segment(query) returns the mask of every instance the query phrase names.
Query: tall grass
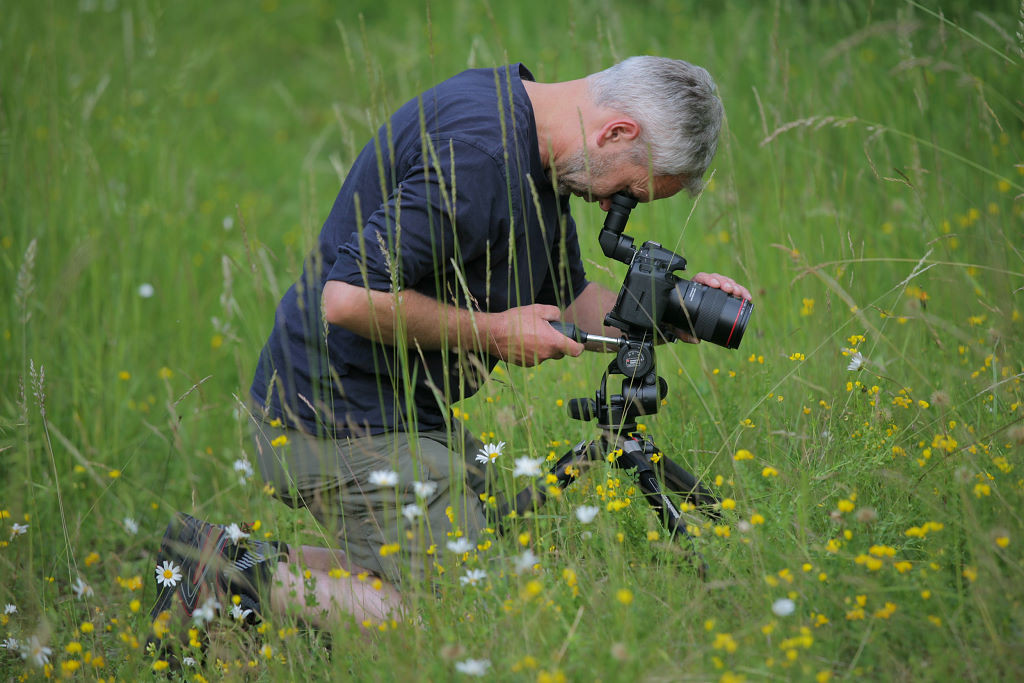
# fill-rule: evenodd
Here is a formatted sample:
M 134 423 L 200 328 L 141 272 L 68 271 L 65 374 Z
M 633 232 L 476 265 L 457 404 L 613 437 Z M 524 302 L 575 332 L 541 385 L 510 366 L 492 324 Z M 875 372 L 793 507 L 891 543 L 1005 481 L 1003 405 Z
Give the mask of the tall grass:
M 598 467 L 507 537 L 485 540 L 466 566 L 488 570 L 484 582 L 468 587 L 450 556 L 436 587 L 408 593 L 419 621 L 310 633 L 283 619 L 254 634 L 223 626 L 201 676 L 447 679 L 469 659 L 488 659 L 488 674 L 504 679 L 968 678 L 1020 677 L 1023 426 L 1024 122 L 1019 8 L 971 9 L 971 4 L 729 3 L 717 9 L 664 0 L 629 9 L 608 3 L 430 3 L 412 9 L 392 3 L 241 3 L 224 5 L 84 0 L 8 5 L 0 29 L 0 287 L 8 304 L 0 312 L 0 516 L 0 601 L 17 609 L 0 617 L 0 636 L 51 648 L 47 669 L 9 648 L 0 651 L 4 677 L 78 675 L 137 678 L 154 665 L 144 648 L 154 552 L 170 511 L 185 508 L 216 521 L 260 519 L 263 530 L 292 543 L 319 541 L 313 520 L 283 507 L 233 465 L 249 456 L 241 403 L 278 299 L 300 268 L 358 147 L 391 110 L 421 90 L 464 68 L 523 60 L 542 81 L 575 78 L 632 54 L 664 54 L 706 65 L 720 86 L 728 118 L 710 186 L 693 207 L 680 197 L 635 209 L 628 231 L 685 253 L 691 269 L 730 273 L 755 292 L 757 309 L 738 353 L 711 345 L 659 347 L 659 368 L 672 387 L 665 407 L 644 424 L 664 451 L 717 487 L 727 521 L 694 528 L 712 574 L 702 583 L 618 471 Z M 591 425 L 567 419 L 557 402 L 592 394 L 608 358 L 597 355 L 527 369 L 501 367 L 482 392 L 456 409 L 485 441 L 506 441 L 506 458 L 555 452 L 593 434 Z M 603 258 L 596 242 L 600 212 L 574 206 L 590 277 L 617 290 L 624 268 Z M 527 547 L 539 557 L 540 570 L 513 570 Z M 602 509 L 588 526 L 573 515 L 585 503 Z M 867 358 L 862 370 L 846 370 L 855 351 Z

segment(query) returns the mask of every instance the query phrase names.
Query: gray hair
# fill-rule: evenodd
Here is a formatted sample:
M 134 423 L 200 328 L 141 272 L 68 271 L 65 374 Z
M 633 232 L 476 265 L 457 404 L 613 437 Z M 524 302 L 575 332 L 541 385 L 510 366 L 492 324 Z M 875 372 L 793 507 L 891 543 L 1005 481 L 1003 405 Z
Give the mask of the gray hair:
M 703 177 L 715 154 L 723 116 L 723 106 L 716 92 L 716 84 L 705 69 L 681 60 L 650 56 L 635 56 L 627 59 L 603 71 L 592 74 L 586 78 L 592 100 L 596 105 L 618 111 L 635 120 L 640 126 L 637 160 L 646 165 L 650 163 L 654 174 L 682 177 L 684 188 L 693 196 L 703 188 Z

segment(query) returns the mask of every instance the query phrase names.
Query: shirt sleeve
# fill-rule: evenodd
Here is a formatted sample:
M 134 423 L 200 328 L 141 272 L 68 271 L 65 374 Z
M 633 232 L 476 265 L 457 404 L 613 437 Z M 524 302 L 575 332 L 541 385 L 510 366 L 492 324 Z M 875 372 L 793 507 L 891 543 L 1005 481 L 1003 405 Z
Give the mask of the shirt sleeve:
M 554 243 L 552 267 L 536 298 L 537 302 L 565 308 L 583 291 L 589 282 L 586 277 L 578 241 L 575 222 L 571 216 L 566 214 L 565 227 Z
M 450 269 L 453 261 L 460 266 L 485 254 L 491 233 L 499 223 L 507 225 L 507 218 L 501 221 L 494 213 L 506 191 L 496 192 L 491 188 L 506 188 L 505 175 L 493 158 L 471 145 L 457 141 L 432 139 L 426 155 L 417 154 L 388 198 L 372 213 L 361 231 L 355 233 L 339 247 L 338 257 L 328 274 L 328 278 L 383 291 L 395 291 L 417 287 L 427 278 Z

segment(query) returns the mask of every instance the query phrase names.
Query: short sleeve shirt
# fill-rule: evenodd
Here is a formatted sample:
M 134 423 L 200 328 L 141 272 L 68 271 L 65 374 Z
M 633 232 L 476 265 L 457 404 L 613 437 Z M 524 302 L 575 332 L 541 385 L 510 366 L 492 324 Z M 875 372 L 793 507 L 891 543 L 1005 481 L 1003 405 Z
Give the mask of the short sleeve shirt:
M 328 279 L 381 291 L 414 290 L 450 305 L 481 312 L 498 312 L 529 303 L 546 303 L 564 307 L 587 285 L 567 196 L 558 195 L 541 163 L 534 114 L 522 80 L 533 80 L 525 66 L 518 65 L 470 70 L 452 77 L 403 105 L 360 153 L 347 176 L 299 280 L 290 287 L 277 308 L 274 326 L 259 358 L 250 397 L 272 417 L 315 434 L 335 437 L 443 428 L 450 402 L 473 394 L 497 361 L 471 340 L 457 340 L 445 349 L 428 351 L 409 344 L 384 345 L 322 320 L 321 293 Z

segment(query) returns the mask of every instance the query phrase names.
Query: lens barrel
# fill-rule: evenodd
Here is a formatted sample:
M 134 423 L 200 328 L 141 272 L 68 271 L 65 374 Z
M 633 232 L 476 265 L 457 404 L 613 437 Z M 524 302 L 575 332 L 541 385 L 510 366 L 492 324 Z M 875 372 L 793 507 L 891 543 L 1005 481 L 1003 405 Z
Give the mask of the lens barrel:
M 699 339 L 732 349 L 738 349 L 753 307 L 749 300 L 733 296 L 721 290 L 681 278 L 669 295 L 669 305 L 663 320 L 688 332 Z

